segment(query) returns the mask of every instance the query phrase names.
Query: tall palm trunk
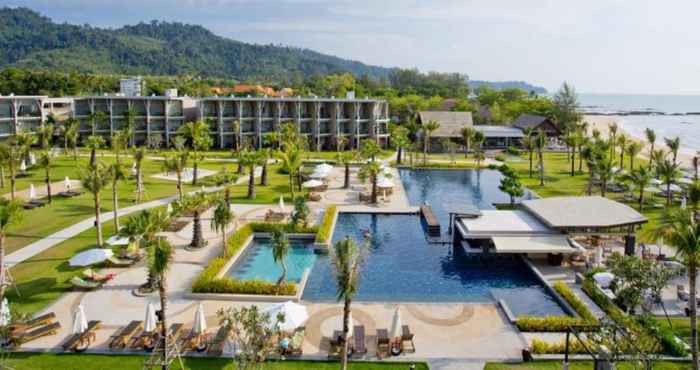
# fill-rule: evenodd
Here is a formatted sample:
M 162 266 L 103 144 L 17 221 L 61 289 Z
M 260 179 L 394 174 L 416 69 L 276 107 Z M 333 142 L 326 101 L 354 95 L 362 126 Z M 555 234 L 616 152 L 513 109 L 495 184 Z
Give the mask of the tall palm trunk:
M 668 182 L 666 188 L 666 206 L 669 207 L 670 207 L 672 200 L 672 194 L 670 190 L 671 184 L 671 182 Z
M 267 160 L 265 160 L 262 166 L 261 179 L 260 185 L 262 186 L 266 186 L 268 185 L 268 181 L 267 168 L 268 167 Z
M 0 187 L 3 188 L 4 188 L 5 184 L 5 169 L 3 165 L 0 165 Z
M 64 135 L 64 154 L 67 154 L 68 152 L 68 137 Z
M 642 187 L 640 187 L 639 200 L 639 211 L 641 212 L 643 211 L 644 195 L 644 188 Z
M 423 163 L 425 164 L 427 163 L 427 159 L 428 143 L 429 140 L 427 135 L 426 134 L 424 138 L 423 155 Z
M 99 192 L 98 192 L 94 194 L 95 219 L 95 226 L 97 230 L 97 242 L 99 248 L 103 245 L 103 240 L 101 220 L 100 213 L 100 196 Z
M 90 166 L 95 167 L 97 162 L 96 155 L 96 149 L 94 148 L 92 148 L 90 154 Z
M 45 167 L 45 182 L 47 190 L 47 196 L 49 205 L 50 204 L 52 203 L 52 193 L 51 189 L 50 170 L 50 166 Z
M 1 231 L 0 236 L 0 277 L 4 277 L 6 273 L 5 269 L 6 267 L 4 263 L 5 255 L 5 233 Z M 7 284 L 0 284 L 0 303 L 3 302 L 5 291 Z
M 344 189 L 348 189 L 350 186 L 350 167 L 348 163 L 346 163 L 345 166 L 344 183 L 343 187 Z
M 75 143 L 73 146 L 73 157 L 74 161 L 77 161 L 78 159 L 78 153 L 77 146 Z
M 576 148 L 572 147 L 571 160 L 571 175 L 572 177 L 575 176 L 575 149 Z
M 113 211 L 113 222 L 115 227 L 115 231 L 117 231 L 118 232 L 120 228 L 118 214 L 118 202 L 117 181 L 113 179 L 112 185 L 112 189 Z
M 197 185 L 198 175 L 198 162 L 197 153 L 195 152 L 193 163 L 193 174 L 192 185 L 195 186 Z
M 254 176 L 255 166 L 251 166 L 250 169 L 249 179 L 248 188 L 248 199 L 255 199 L 256 195 L 255 188 L 255 178 Z
M 377 177 L 376 175 L 372 175 L 372 182 L 371 201 L 374 204 L 378 203 L 377 202 Z
M 587 185 L 587 195 L 590 196 L 592 195 L 593 183 L 593 172 L 592 167 L 590 164 L 586 167 L 588 167 L 588 173 L 589 173 Z
M 696 258 L 691 258 L 689 262 L 689 284 L 690 296 L 689 303 L 691 335 L 691 348 L 693 363 L 693 369 L 698 370 L 698 342 L 697 319 L 696 289 L 697 267 L 697 262 Z
M 529 177 L 532 178 L 533 174 L 533 157 L 534 151 L 530 150 L 529 151 Z
M 179 198 L 180 201 L 184 200 L 183 199 L 182 180 L 182 175 L 181 171 L 177 171 L 176 174 L 177 177 L 177 181 L 176 185 Z
M 583 158 L 581 154 L 582 152 L 582 147 L 580 144 L 578 147 L 578 170 L 580 174 L 583 170 Z
M 167 360 L 168 352 L 168 342 L 167 338 L 168 332 L 168 328 L 166 320 L 167 301 L 166 282 L 166 278 L 165 274 L 160 274 L 159 285 L 159 291 L 161 310 L 161 338 L 162 342 L 161 344 L 163 352 L 162 353 L 162 370 L 168 370 Z
M 138 163 L 136 170 L 136 180 L 137 184 L 136 195 L 136 202 L 139 203 L 141 202 L 144 189 L 143 190 L 142 172 L 141 163 Z
M 341 340 L 342 341 L 341 346 L 341 370 L 347 370 L 347 364 L 348 360 L 347 356 L 348 350 L 348 337 L 349 329 L 349 319 L 351 302 L 351 298 L 345 298 L 344 302 L 343 313 L 343 334 Z
M 538 149 L 539 165 L 539 172 L 540 182 L 540 186 L 544 186 L 544 163 L 542 149 Z
M 291 195 L 292 200 L 295 199 L 294 184 L 293 178 L 294 178 L 293 172 L 290 168 L 289 173 L 289 184 Z
M 203 243 L 202 229 L 201 220 L 200 210 L 196 208 L 193 212 L 193 238 L 190 244 L 190 247 L 195 248 L 200 248 L 204 246 Z
M 10 174 L 11 194 L 11 200 L 15 200 L 16 184 L 16 170 L 13 165 L 10 165 Z
M 398 148 L 397 159 L 397 164 L 400 165 L 402 164 L 402 147 L 399 146 Z

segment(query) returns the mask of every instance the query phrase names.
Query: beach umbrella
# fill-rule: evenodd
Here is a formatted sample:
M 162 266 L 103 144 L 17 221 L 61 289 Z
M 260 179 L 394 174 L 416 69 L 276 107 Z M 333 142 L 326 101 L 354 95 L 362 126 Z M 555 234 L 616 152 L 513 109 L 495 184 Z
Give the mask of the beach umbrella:
M 309 180 L 303 183 L 302 182 L 302 187 L 309 188 L 314 188 L 323 185 L 323 181 L 322 183 L 321 181 L 312 179 L 313 180 Z
M 658 186 L 658 185 L 662 185 L 664 183 L 661 180 L 654 178 L 650 180 L 650 184 Z
M 111 246 L 124 246 L 129 245 L 130 241 L 128 237 L 120 237 L 119 234 L 115 234 L 108 239 L 106 241 L 107 244 Z
M 612 273 L 608 272 L 600 272 L 593 275 L 593 279 L 604 289 L 610 286 L 610 285 L 615 278 L 615 277 Z
M 598 266 L 602 264 L 603 262 L 603 248 L 601 247 L 597 247 L 596 250 L 595 259 L 594 261 L 596 266 Z
M 399 308 L 397 307 L 395 311 L 393 316 L 391 329 L 389 335 L 392 338 L 401 337 L 402 335 L 402 325 L 401 314 Z
M 644 188 L 644 192 L 653 193 L 657 193 L 661 191 L 659 188 L 652 186 L 648 186 Z
M 315 171 L 328 172 L 332 171 L 334 167 L 328 164 L 324 163 L 323 163 L 321 164 L 320 164 L 315 167 Z
M 78 305 L 78 306 L 74 312 L 73 317 L 73 321 L 72 334 L 80 334 L 84 333 L 87 329 L 88 325 L 85 313 L 82 305 Z
M 72 184 L 68 176 L 66 176 L 64 180 L 64 186 L 66 190 L 70 190 L 72 188 Z
M 36 198 L 36 192 L 35 188 L 33 184 L 30 184 L 29 189 L 29 196 L 30 200 L 32 200 Z
M 353 336 L 354 332 L 354 321 L 352 316 L 352 312 L 349 313 L 348 322 L 348 332 L 347 336 L 348 338 Z M 339 329 L 342 333 L 343 327 L 343 315 L 340 315 L 339 328 Z
M 94 248 L 77 254 L 72 257 L 69 261 L 70 266 L 86 266 L 102 262 L 113 255 L 113 253 L 111 249 Z
M 282 211 L 286 210 L 285 209 L 284 199 L 283 196 L 280 196 L 278 204 L 280 210 Z
M 195 314 L 194 324 L 192 329 L 193 333 L 198 334 L 202 334 L 206 332 L 207 326 L 202 303 L 199 303 L 197 308 Z
M 0 307 L 0 326 L 6 326 L 10 324 L 11 322 L 11 314 L 8 301 L 7 298 L 4 298 Z
M 286 301 L 286 302 L 275 304 L 262 311 L 262 312 L 268 314 L 273 325 L 277 325 L 280 330 L 289 332 L 303 325 L 308 320 L 309 316 L 306 307 L 291 301 Z M 277 322 L 277 318 L 279 314 L 284 315 L 284 322 Z
M 155 308 L 153 304 L 149 302 L 146 309 L 146 314 L 145 318 L 144 331 L 147 332 L 152 332 L 156 329 L 157 321 L 156 315 L 155 312 Z
M 383 177 L 379 179 L 377 183 L 377 187 L 382 188 L 392 188 L 394 185 L 394 183 L 390 180 L 387 178 Z
M 22 172 L 26 171 L 27 167 L 26 161 L 23 160 L 20 165 L 20 171 L 22 171 Z
M 170 215 L 173 213 L 173 208 L 171 203 L 168 203 L 166 209 L 167 214 Z
M 329 174 L 329 172 L 328 171 L 316 170 L 309 176 L 312 178 L 318 179 L 327 177 Z
M 34 154 L 30 152 L 29 155 L 29 162 L 30 166 L 32 166 L 36 164 L 36 158 Z
M 687 199 L 684 195 L 681 200 L 681 206 L 680 204 L 681 209 L 686 209 L 687 207 Z

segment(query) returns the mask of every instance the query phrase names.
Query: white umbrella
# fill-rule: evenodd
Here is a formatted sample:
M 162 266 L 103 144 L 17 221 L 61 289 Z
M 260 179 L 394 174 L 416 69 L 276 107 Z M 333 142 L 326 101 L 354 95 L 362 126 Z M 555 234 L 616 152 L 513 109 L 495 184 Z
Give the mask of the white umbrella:
M 29 189 L 29 196 L 30 200 L 32 200 L 36 198 L 36 192 L 35 188 L 33 184 L 30 184 Z
M 315 179 L 328 177 L 329 173 L 328 171 L 322 171 L 316 170 L 309 176 L 312 178 L 317 178 Z
M 70 266 L 86 266 L 102 262 L 113 255 L 112 249 L 105 249 L 95 248 L 77 254 L 72 257 L 69 261 Z
M 649 186 L 644 188 L 644 191 L 650 193 L 656 193 L 660 192 L 660 189 L 656 187 L 652 186 Z
M 681 206 L 680 204 L 681 209 L 686 209 L 687 207 L 687 199 L 684 195 L 681 200 Z
M 204 311 L 203 307 L 201 303 L 199 303 L 197 308 L 195 314 L 194 324 L 192 329 L 193 333 L 198 334 L 202 334 L 206 331 L 207 327 L 206 320 L 204 315 Z
M 286 301 L 286 302 L 275 304 L 262 311 L 269 315 L 273 325 L 277 325 L 281 331 L 291 331 L 303 325 L 307 321 L 309 316 L 306 307 L 291 301 Z M 284 316 L 284 322 L 277 322 L 277 316 L 282 313 Z
M 34 154 L 35 153 L 29 153 L 29 162 L 30 166 L 36 164 L 36 158 Z
M 0 326 L 6 326 L 10 324 L 11 322 L 11 314 L 8 301 L 7 298 L 4 298 L 0 307 Z
M 129 245 L 130 241 L 128 237 L 121 237 L 117 234 L 115 234 L 108 239 L 107 238 L 106 243 L 111 246 L 124 246 Z
M 595 259 L 594 261 L 596 266 L 600 266 L 603 262 L 603 248 L 601 247 L 597 247 L 596 250 Z
M 327 163 L 323 163 L 321 164 L 320 164 L 315 167 L 315 171 L 329 172 L 333 170 L 333 166 L 326 164 Z
M 157 321 L 156 315 L 155 312 L 155 308 L 153 304 L 149 302 L 146 309 L 146 314 L 145 318 L 144 331 L 147 332 L 152 332 L 156 329 Z
M 283 196 L 280 196 L 278 205 L 280 210 L 282 211 L 286 210 L 285 209 L 284 199 Z
M 168 203 L 166 209 L 167 214 L 170 215 L 173 213 L 173 208 L 171 203 Z
M 349 313 L 348 322 L 348 332 L 347 337 L 352 337 L 354 333 L 354 321 L 352 316 L 352 312 Z M 339 329 L 342 333 L 343 329 L 343 315 L 341 315 L 340 318 L 340 327 Z
M 379 179 L 377 183 L 377 187 L 382 188 L 392 188 L 394 185 L 394 183 L 390 180 L 387 178 L 383 177 Z
M 398 307 L 397 307 L 394 313 L 391 329 L 389 334 L 390 338 L 394 338 L 403 336 L 402 335 L 402 323 L 400 311 Z
M 660 185 L 664 183 L 661 180 L 654 178 L 650 180 L 650 184 L 655 185 Z
M 609 287 L 612 282 L 615 278 L 615 277 L 612 273 L 608 272 L 600 272 L 593 275 L 593 279 L 604 289 Z
M 74 312 L 73 317 L 73 321 L 72 334 L 80 334 L 84 333 L 87 329 L 88 325 L 85 313 L 82 305 L 79 305 Z
M 72 188 L 72 184 L 68 176 L 66 176 L 64 180 L 64 186 L 66 190 L 70 190 Z
M 309 180 L 303 183 L 302 182 L 302 187 L 309 188 L 314 188 L 323 185 L 323 181 L 322 183 L 321 181 L 312 179 L 313 180 Z
M 22 172 L 26 171 L 27 167 L 26 161 L 23 160 L 20 165 L 20 171 L 22 171 Z
M 671 192 L 681 192 L 682 190 L 683 189 L 679 186 L 675 184 L 671 184 L 669 188 Z

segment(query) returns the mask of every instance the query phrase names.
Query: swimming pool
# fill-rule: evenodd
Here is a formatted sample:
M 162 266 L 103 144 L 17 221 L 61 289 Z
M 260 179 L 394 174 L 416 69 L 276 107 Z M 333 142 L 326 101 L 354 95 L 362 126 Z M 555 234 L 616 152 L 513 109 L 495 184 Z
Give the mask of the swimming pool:
M 277 282 L 282 273 L 282 268 L 279 264 L 275 263 L 272 254 L 272 248 L 268 239 L 254 239 L 251 243 L 226 273 L 226 275 L 243 280 L 261 280 L 271 282 Z M 317 257 L 313 249 L 309 243 L 298 240 L 290 240 L 290 249 L 287 255 L 286 262 L 288 267 L 287 278 L 289 282 L 299 283 L 302 277 L 304 270 L 313 266 Z
M 427 244 L 418 215 L 378 215 L 341 213 L 338 219 L 333 239 L 336 241 L 348 236 L 356 240 L 362 240 L 364 230 L 370 229 L 373 236 L 371 245 L 367 248 L 358 291 L 354 300 L 372 302 L 452 302 L 491 303 L 503 299 L 515 315 L 564 315 L 562 309 L 544 290 L 537 280 L 522 262 L 514 257 L 499 258 L 486 262 L 473 261 L 446 244 Z M 302 299 L 310 301 L 335 301 L 336 285 L 328 256 L 318 256 L 306 285 Z

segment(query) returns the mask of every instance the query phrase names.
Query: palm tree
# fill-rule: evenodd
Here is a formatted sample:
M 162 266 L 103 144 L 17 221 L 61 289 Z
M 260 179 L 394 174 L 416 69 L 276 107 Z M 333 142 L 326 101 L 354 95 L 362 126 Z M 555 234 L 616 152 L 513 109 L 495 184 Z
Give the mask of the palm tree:
M 692 365 L 695 370 L 699 370 L 698 359 L 698 342 L 697 319 L 696 286 L 698 263 L 700 260 L 700 223 L 697 218 L 694 211 L 687 209 L 675 209 L 671 210 L 667 209 L 657 224 L 648 234 L 648 239 L 655 241 L 661 238 L 667 243 L 676 248 L 676 256 L 684 262 L 688 268 L 689 290 L 690 297 L 688 302 L 690 319 L 691 341 Z
M 378 196 L 378 190 L 377 185 L 379 174 L 383 171 L 379 163 L 375 161 L 369 161 L 359 170 L 358 175 L 360 181 L 365 182 L 369 181 L 371 184 L 371 203 L 376 204 Z
M 634 162 L 636 157 L 641 153 L 642 149 L 642 144 L 636 141 L 632 141 L 627 147 L 626 151 L 629 158 L 630 166 L 630 170 L 634 170 Z
M 538 166 L 539 172 L 540 186 L 544 186 L 544 150 L 546 146 L 546 141 L 547 139 L 545 133 L 540 130 L 536 137 L 535 142 L 538 158 Z
M 666 146 L 667 146 L 672 155 L 673 165 L 677 164 L 677 157 L 680 147 L 680 140 L 679 136 L 674 138 L 664 138 Z
M 164 238 L 158 238 L 150 244 L 148 256 L 148 272 L 157 277 L 159 282 L 158 287 L 161 308 L 160 325 L 160 334 L 162 353 L 162 370 L 166 370 L 170 367 L 167 364 L 169 354 L 168 349 L 168 339 L 167 312 L 167 274 L 173 259 L 174 253 L 174 249 L 170 243 Z
M 127 177 L 127 172 L 123 165 L 119 162 L 115 162 L 109 166 L 111 184 L 113 207 L 113 220 L 115 228 L 118 231 L 120 227 L 119 223 L 118 210 L 118 183 L 126 179 Z
M 0 277 L 5 277 L 7 273 L 5 270 L 6 266 L 4 261 L 5 255 L 5 238 L 9 229 L 22 219 L 22 205 L 18 202 L 0 197 Z M 0 302 L 2 302 L 4 298 L 5 288 L 9 285 L 4 282 L 0 285 Z
M 182 174 L 185 170 L 187 163 L 189 155 L 188 151 L 185 148 L 171 155 L 167 156 L 163 162 L 163 167 L 166 172 L 175 172 L 177 179 L 176 184 L 179 200 L 182 201 L 183 197 L 182 178 Z
M 193 176 L 192 185 L 196 187 L 198 178 L 198 166 L 199 162 L 202 158 L 201 155 L 201 151 L 206 151 L 212 145 L 212 139 L 209 130 L 209 125 L 203 121 L 196 121 L 192 122 L 189 122 L 179 128 L 177 132 L 188 140 L 192 150 L 193 170 Z
M 134 165 L 136 173 L 135 172 L 136 186 L 136 202 L 139 203 L 141 202 L 144 191 L 142 173 L 142 163 L 145 158 L 146 154 L 146 150 L 143 146 L 135 149 L 133 153 Z
M 64 143 L 66 154 L 69 143 L 73 151 L 73 157 L 77 162 L 78 156 L 78 152 L 77 147 L 79 136 L 80 123 L 77 119 L 70 117 L 65 123 L 66 126 L 64 132 Z
M 345 152 L 341 152 L 337 153 L 336 157 L 336 161 L 340 164 L 344 166 L 344 183 L 343 188 L 347 190 L 350 186 L 350 165 L 352 161 L 356 160 L 357 156 L 357 152 L 353 151 L 347 151 Z
M 341 340 L 342 349 L 340 358 L 342 363 L 341 369 L 347 370 L 347 358 L 348 344 L 347 337 L 349 330 L 349 318 L 352 300 L 359 287 L 360 269 L 363 258 L 363 254 L 360 249 L 352 239 L 347 237 L 335 243 L 332 255 L 332 264 L 334 268 L 336 281 L 336 296 L 339 301 L 343 300 L 343 334 Z
M 533 155 L 536 149 L 536 142 L 532 129 L 529 128 L 524 131 L 525 135 L 524 135 L 522 144 L 523 144 L 524 149 L 528 151 L 529 157 L 529 177 L 532 178 L 533 174 Z
M 650 128 L 645 128 L 645 134 L 646 138 L 650 145 L 650 151 L 649 149 L 650 157 L 649 166 L 652 167 L 656 158 L 654 158 L 655 148 L 655 143 L 657 138 L 656 134 L 654 130 Z
M 47 121 L 38 129 L 38 133 L 40 138 L 41 148 L 44 149 L 50 149 L 51 143 L 55 131 L 55 127 L 52 123 L 48 123 L 48 118 Z
M 170 220 L 169 216 L 164 209 L 154 210 L 142 210 L 136 215 L 128 217 L 122 226 L 118 231 L 118 236 L 128 238 L 130 243 L 134 243 L 140 248 L 147 250 L 150 245 L 155 241 L 157 233 L 161 231 L 169 224 Z M 139 290 L 145 292 L 152 292 L 155 288 L 157 284 L 157 277 L 148 269 L 148 278 L 146 283 L 139 287 Z
M 469 157 L 468 156 L 468 152 L 470 151 L 471 147 L 471 142 L 474 136 L 476 130 L 472 127 L 464 127 L 461 131 L 461 136 L 465 146 L 465 158 Z
M 595 163 L 595 150 L 593 145 L 589 143 L 583 147 L 580 153 L 580 157 L 585 161 L 587 167 L 588 173 L 588 178 L 586 192 L 588 196 L 592 195 L 593 183 L 593 178 Z
M 391 136 L 391 141 L 393 145 L 397 150 L 397 164 L 400 165 L 402 164 L 403 154 L 404 148 L 408 146 L 410 142 L 408 138 L 408 131 L 405 127 L 401 126 L 396 126 L 392 129 Z
M 99 162 L 96 162 L 94 166 L 91 166 L 82 172 L 81 177 L 81 181 L 83 188 L 87 189 L 93 196 L 95 216 L 95 226 L 97 230 L 97 246 L 100 247 L 103 245 L 103 239 L 100 213 L 100 197 L 102 189 L 110 183 L 110 176 L 109 169 Z
M 613 122 L 609 124 L 608 129 L 610 148 L 610 155 L 612 158 L 615 154 L 615 152 L 617 141 L 616 137 L 619 128 L 616 122 Z
M 234 217 L 234 213 L 231 211 L 230 206 L 226 199 L 224 198 L 217 201 L 217 205 L 214 211 L 213 217 L 211 223 L 212 230 L 216 232 L 220 232 L 222 235 L 222 246 L 224 253 L 221 255 L 225 255 L 226 247 L 226 230 L 228 226 L 232 221 Z
M 31 139 L 22 137 L 28 134 L 19 131 L 15 136 L 10 138 L 7 143 L 0 144 L 0 150 L 1 156 L 5 159 L 10 173 L 11 199 L 15 200 L 17 170 L 24 159 L 28 151 L 28 147 L 27 145 L 31 143 Z
M 240 151 L 241 142 L 240 138 L 241 132 L 240 133 L 241 128 L 240 121 L 236 120 L 232 121 L 232 130 L 234 134 L 234 151 L 236 152 Z
M 666 187 L 666 206 L 669 207 L 672 201 L 672 194 L 670 189 L 672 184 L 680 177 L 680 172 L 677 164 L 667 159 L 658 162 L 656 168 L 659 176 L 662 180 Z
M 262 148 L 258 150 L 260 162 L 262 166 L 261 173 L 260 186 L 268 186 L 268 161 L 272 154 L 271 150 L 268 148 Z
M 617 144 L 619 148 L 620 152 L 620 167 L 624 169 L 624 156 L 627 150 L 629 142 L 631 141 L 629 139 L 624 133 L 619 135 L 617 139 Z
M 43 151 L 40 157 L 38 162 L 39 166 L 45 170 L 45 186 L 46 184 L 48 203 L 51 204 L 52 202 L 51 179 L 51 169 L 53 157 L 48 149 Z
M 300 168 L 302 164 L 301 151 L 294 146 L 285 146 L 284 150 L 277 153 L 282 162 L 282 167 L 287 173 L 289 177 L 289 186 L 291 194 L 292 200 L 295 196 L 294 190 L 295 186 L 294 179 L 296 178 Z
M 282 268 L 282 273 L 280 277 L 277 281 L 277 286 L 280 287 L 286 284 L 287 280 L 287 273 L 288 269 L 286 259 L 290 249 L 290 243 L 285 232 L 279 227 L 275 227 L 272 232 L 271 244 L 272 248 L 272 254 L 274 262 L 279 264 Z
M 123 142 L 127 148 L 134 143 L 134 138 L 136 126 L 135 121 L 137 115 L 135 110 L 131 107 L 129 107 L 123 116 L 126 123 L 126 125 L 121 131 Z
M 612 156 L 606 153 L 601 150 L 596 157 L 595 170 L 600 180 L 601 184 L 601 196 L 604 197 L 606 196 L 607 189 L 609 181 L 613 178 L 614 174 L 613 168 L 615 167 L 616 163 Z
M 480 165 L 483 155 L 482 147 L 484 142 L 485 142 L 485 136 L 483 132 L 481 131 L 475 131 L 472 140 L 474 145 L 476 149 L 476 162 L 477 170 L 480 170 L 481 166 Z
M 374 139 L 366 139 L 362 141 L 360 151 L 361 156 L 372 161 L 375 161 L 376 157 L 381 151 L 381 149 Z
M 248 199 L 256 199 L 255 178 L 255 168 L 262 163 L 262 155 L 257 151 L 245 150 L 240 153 L 239 157 L 239 161 L 243 166 L 248 168 L 249 172 L 248 192 L 247 195 Z
M 642 212 L 643 210 L 644 196 L 645 189 L 649 184 L 653 177 L 651 171 L 646 167 L 641 166 L 636 169 L 631 170 L 629 174 L 627 175 L 627 179 L 637 187 L 639 192 L 639 196 L 638 200 L 639 204 L 639 211 Z
M 85 142 L 85 146 L 90 149 L 90 166 L 95 166 L 97 162 L 96 151 L 100 148 L 104 146 L 105 142 L 103 137 L 95 135 L 92 135 L 87 138 Z
M 423 154 L 423 162 L 427 164 L 427 153 L 429 150 L 430 142 L 430 138 L 433 132 L 437 130 L 441 126 L 438 122 L 430 120 L 423 125 L 423 137 L 424 141 Z
M 205 245 L 202 233 L 201 215 L 210 204 L 210 198 L 205 192 L 198 192 L 194 194 L 185 196 L 179 206 L 183 209 L 189 212 L 192 212 L 193 218 L 193 235 L 192 240 L 189 246 L 192 248 L 198 249 L 204 247 Z
M 96 135 L 98 123 L 106 121 L 109 117 L 108 116 L 105 112 L 99 111 L 98 112 L 94 112 L 89 115 L 90 122 L 91 128 L 91 135 Z

